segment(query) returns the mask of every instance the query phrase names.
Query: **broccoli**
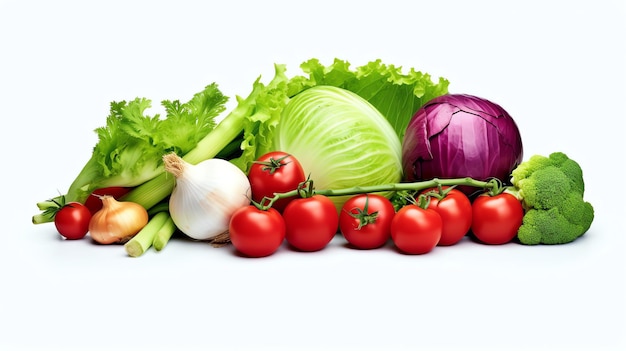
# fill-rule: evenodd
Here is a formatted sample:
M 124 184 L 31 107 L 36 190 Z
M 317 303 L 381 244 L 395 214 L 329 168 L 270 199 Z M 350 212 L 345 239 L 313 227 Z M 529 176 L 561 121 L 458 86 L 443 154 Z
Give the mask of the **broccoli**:
M 555 152 L 548 156 L 534 155 L 528 160 L 520 164 L 512 173 L 511 182 L 516 189 L 525 209 L 523 221 L 518 231 L 517 237 L 522 244 L 532 245 L 543 244 L 562 244 L 571 242 L 584 234 L 589 229 L 594 218 L 594 210 L 591 204 L 583 199 L 585 189 L 582 169 L 576 161 L 570 159 L 563 152 Z

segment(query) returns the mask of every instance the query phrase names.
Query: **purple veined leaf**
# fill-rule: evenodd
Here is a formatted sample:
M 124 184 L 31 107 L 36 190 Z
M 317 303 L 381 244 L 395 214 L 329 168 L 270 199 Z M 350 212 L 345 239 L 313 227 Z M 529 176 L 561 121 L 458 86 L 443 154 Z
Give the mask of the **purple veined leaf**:
M 462 94 L 448 94 L 434 98 L 417 111 L 409 123 L 402 144 L 404 177 L 410 181 L 440 178 L 471 177 L 478 180 L 485 180 L 495 177 L 506 183 L 509 181 L 511 171 L 523 160 L 523 149 L 521 135 L 513 118 L 500 106 L 488 100 L 474 96 Z M 469 195 L 477 189 L 471 188 L 459 188 Z

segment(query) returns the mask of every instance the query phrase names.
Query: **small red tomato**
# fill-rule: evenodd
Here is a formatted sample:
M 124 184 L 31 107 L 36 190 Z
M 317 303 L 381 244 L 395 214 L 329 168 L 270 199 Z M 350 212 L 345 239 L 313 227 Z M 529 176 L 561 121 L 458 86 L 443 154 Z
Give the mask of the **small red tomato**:
M 431 209 L 424 209 L 416 205 L 411 204 L 403 207 L 397 212 L 392 221 L 391 226 L 391 236 L 394 243 L 400 251 L 409 254 L 424 254 L 430 252 L 437 244 L 441 238 L 442 228 L 442 220 L 440 215 L 435 211 Z
M 266 154 L 257 159 L 251 166 L 248 176 L 251 186 L 252 200 L 259 203 L 266 197 L 270 198 L 274 196 L 274 193 L 283 193 L 298 189 L 298 185 L 306 180 L 306 177 L 303 168 L 298 160 L 293 156 L 287 153 L 279 151 L 274 151 Z M 289 202 L 296 197 L 278 199 L 272 206 L 280 212 L 282 212 Z
M 107 187 L 94 190 L 90 196 L 86 200 L 84 205 L 88 208 L 92 215 L 94 214 L 102 208 L 102 200 L 97 196 L 109 195 L 113 196 L 117 200 L 118 200 L 132 190 L 132 188 L 124 187 Z
M 361 194 L 350 198 L 343 205 L 339 215 L 339 227 L 342 234 L 347 241 L 353 246 L 360 249 L 371 249 L 378 248 L 384 245 L 390 237 L 390 232 L 391 222 L 395 214 L 395 210 L 392 203 L 386 198 L 377 194 Z
M 301 251 L 317 251 L 322 249 L 328 245 L 338 231 L 339 216 L 334 204 L 328 197 L 320 195 L 314 195 L 307 198 L 299 198 L 295 199 L 288 204 L 283 213 L 286 226 L 286 241 L 295 248 Z
M 91 214 L 87 208 L 87 207 L 80 203 L 76 202 L 69 202 L 60 208 L 56 213 L 54 219 L 55 226 L 58 232 L 65 238 L 71 240 L 82 239 L 87 234 L 91 217 Z
M 469 231 L 472 223 L 472 205 L 468 197 L 462 191 L 443 187 L 445 194 L 441 194 L 437 188 L 427 190 L 421 193 L 426 194 L 430 192 L 434 192 L 440 195 L 445 195 L 440 199 L 436 196 L 430 196 L 428 208 L 435 210 L 441 216 L 443 224 L 441 238 L 438 244 L 440 246 L 448 246 L 453 245 L 460 241 Z
M 483 194 L 477 197 L 472 204 L 473 217 L 471 229 L 474 236 L 480 241 L 486 244 L 498 245 L 510 242 L 516 235 L 518 230 L 522 223 L 524 212 L 521 202 L 514 196 L 508 193 L 501 193 L 494 196 Z
M 234 212 L 230 220 L 229 227 L 230 239 L 234 247 L 242 254 L 249 257 L 264 257 L 275 253 L 282 243 L 285 237 L 285 223 L 279 212 L 272 208 L 265 211 L 257 208 L 256 206 L 250 205 L 241 208 Z

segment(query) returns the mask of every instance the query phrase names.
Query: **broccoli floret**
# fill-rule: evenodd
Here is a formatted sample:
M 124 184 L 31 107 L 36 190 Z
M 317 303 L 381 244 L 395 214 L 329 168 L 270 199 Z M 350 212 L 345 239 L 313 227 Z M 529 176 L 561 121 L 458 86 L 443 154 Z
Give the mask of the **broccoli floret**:
M 533 173 L 537 170 L 544 168 L 548 166 L 554 165 L 552 160 L 550 158 L 539 155 L 533 155 L 530 159 L 518 165 L 512 172 L 512 181 L 515 186 L 517 186 L 516 181 L 520 181 L 525 179 L 529 177 Z
M 571 183 L 565 174 L 559 168 L 550 165 L 535 171 L 529 175 L 529 177 L 518 181 L 517 186 L 519 190 L 519 195 L 523 200 L 526 208 L 547 209 L 557 207 L 563 202 L 572 189 Z
M 575 232 L 577 233 L 581 232 L 581 228 L 573 224 L 561 214 L 557 208 L 553 208 L 548 210 L 543 210 L 531 209 L 527 211 L 523 219 L 523 222 L 518 231 L 517 236 L 521 243 L 529 245 L 544 244 L 559 244 L 573 241 L 577 237 L 570 234 Z
M 570 182 L 570 186 L 579 192 L 584 193 L 584 183 L 582 170 L 579 164 L 575 161 L 571 159 L 565 154 L 561 152 L 554 152 L 547 157 L 540 155 L 534 155 L 528 160 L 522 163 L 512 171 L 512 182 L 516 187 L 520 188 L 518 182 L 522 182 L 531 176 L 536 171 L 552 166 L 556 167 L 564 173 Z
M 526 211 L 522 224 L 518 231 L 518 238 L 521 243 L 530 245 L 543 244 L 561 244 L 568 243 L 573 241 L 588 231 L 594 218 L 594 210 L 591 204 L 584 200 L 584 183 L 582 169 L 576 161 L 569 159 L 563 152 L 556 152 L 547 157 L 536 155 L 519 165 L 512 173 L 511 181 L 516 188 Z
M 583 173 L 581 168 L 579 164 L 575 161 L 568 158 L 567 155 L 561 152 L 555 152 L 550 155 L 549 158 L 553 165 L 559 168 L 567 177 L 570 181 L 573 189 L 581 193 L 584 193 L 584 188 Z
M 563 215 L 566 218 L 572 223 L 580 227 L 581 236 L 590 228 L 594 218 L 594 210 L 592 205 L 588 202 L 584 201 L 582 194 L 575 192 L 571 192 L 560 207 L 559 210 Z

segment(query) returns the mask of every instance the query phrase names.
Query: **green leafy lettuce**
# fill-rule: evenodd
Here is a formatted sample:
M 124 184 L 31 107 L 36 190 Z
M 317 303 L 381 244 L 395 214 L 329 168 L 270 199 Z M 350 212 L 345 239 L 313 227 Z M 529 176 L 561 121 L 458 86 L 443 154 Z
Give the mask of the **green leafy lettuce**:
M 184 155 L 194 148 L 216 125 L 215 119 L 224 109 L 228 98 L 222 94 L 214 82 L 187 102 L 182 104 L 179 100 L 165 100 L 161 103 L 167 115 L 162 118 L 159 114 L 149 115 L 145 112 L 152 107 L 152 101 L 141 97 L 130 101 L 111 102 L 110 113 L 106 120 L 106 125 L 96 129 L 98 140 L 89 159 L 70 186 L 64 200 L 66 202 L 75 201 L 84 203 L 89 195 L 96 189 L 115 186 L 134 187 L 154 178 L 164 172 L 162 157 L 165 153 L 174 152 L 180 155 Z M 49 201 L 37 204 L 42 209 L 55 205 Z M 38 219 L 44 221 L 50 219 Z

